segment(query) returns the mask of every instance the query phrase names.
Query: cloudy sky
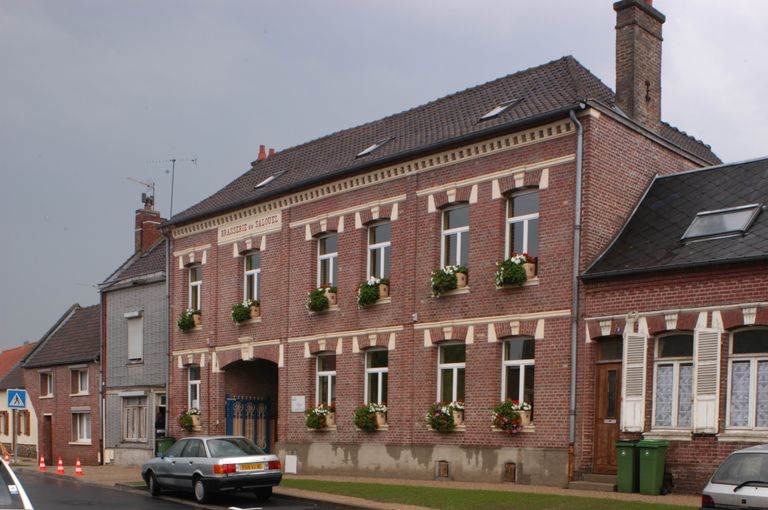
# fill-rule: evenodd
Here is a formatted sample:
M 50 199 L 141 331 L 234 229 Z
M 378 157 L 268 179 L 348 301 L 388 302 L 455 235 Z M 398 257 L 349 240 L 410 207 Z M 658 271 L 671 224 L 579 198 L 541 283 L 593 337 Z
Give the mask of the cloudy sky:
M 0 349 L 38 339 L 72 303 L 94 304 L 98 298 L 95 286 L 132 253 L 133 212 L 139 207 L 142 187 L 126 178 L 156 181 L 157 205 L 165 216 L 169 211 L 170 182 L 168 158 L 198 158 L 198 164 L 177 163 L 174 208 L 177 212 L 206 197 L 248 169 L 261 144 L 280 149 L 381 117 L 570 53 L 612 88 L 614 81 L 614 13 L 609 0 L 545 0 L 534 2 L 502 0 L 272 1 L 150 1 L 0 0 L 0 153 L 2 254 L 0 268 Z M 768 103 L 765 99 L 768 4 L 761 0 L 656 0 L 655 6 L 668 16 L 664 27 L 663 118 L 711 145 L 724 161 L 744 160 L 768 154 Z

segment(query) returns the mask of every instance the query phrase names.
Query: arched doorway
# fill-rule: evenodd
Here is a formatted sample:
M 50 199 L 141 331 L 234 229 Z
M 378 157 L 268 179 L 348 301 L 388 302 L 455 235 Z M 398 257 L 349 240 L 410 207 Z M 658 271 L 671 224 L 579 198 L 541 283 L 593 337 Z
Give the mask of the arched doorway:
M 248 361 L 238 360 L 224 367 L 225 375 L 226 410 L 226 434 L 231 435 L 242 435 L 250 438 L 265 451 L 270 451 L 275 443 L 277 427 L 278 377 L 278 368 L 276 363 L 262 358 Z

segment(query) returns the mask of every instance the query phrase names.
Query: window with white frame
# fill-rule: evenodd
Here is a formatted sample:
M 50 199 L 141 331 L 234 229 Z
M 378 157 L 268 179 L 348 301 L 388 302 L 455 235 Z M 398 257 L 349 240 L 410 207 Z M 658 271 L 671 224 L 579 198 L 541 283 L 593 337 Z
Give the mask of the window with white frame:
M 439 349 L 438 376 L 438 399 L 442 402 L 451 402 L 460 400 L 464 401 L 465 387 L 465 359 L 466 349 L 465 344 L 462 343 L 442 344 Z
M 385 349 L 368 350 L 365 355 L 365 404 L 373 403 L 385 404 L 387 400 L 388 380 L 388 351 Z
M 201 310 L 201 300 L 202 278 L 203 278 L 201 265 L 194 265 L 189 268 L 189 293 L 188 308 L 192 310 Z
M 656 344 L 654 388 L 654 427 L 673 428 L 690 428 L 692 421 L 694 368 L 693 363 L 693 334 L 687 333 L 675 333 L 658 338 Z
M 469 206 L 465 204 L 446 208 L 443 212 L 442 230 L 441 235 L 442 239 L 441 248 L 441 264 L 443 267 L 451 265 L 460 265 L 468 267 L 469 241 Z
M 533 258 L 538 256 L 539 191 L 537 189 L 514 194 L 509 197 L 507 203 L 507 230 L 506 258 L 510 258 L 515 251 L 519 254 L 526 253 Z
M 331 234 L 318 238 L 318 287 L 327 286 L 333 286 L 337 285 L 338 279 L 338 265 L 337 261 L 338 255 L 338 238 L 337 234 Z
M 336 354 L 323 354 L 317 356 L 316 385 L 316 405 L 325 404 L 330 405 L 335 403 L 336 377 Z
M 503 399 L 529 403 L 533 408 L 534 400 L 535 347 L 535 340 L 531 338 L 517 338 L 507 339 L 504 343 L 503 374 L 502 385 Z
M 200 391 L 201 387 L 200 370 L 200 366 L 190 366 L 188 369 L 188 408 L 200 409 Z
M 728 428 L 768 429 L 768 328 L 754 328 L 733 332 L 731 340 L 729 366 L 729 383 L 727 417 Z
M 134 362 L 141 361 L 143 357 L 143 344 L 144 340 L 143 335 L 143 316 L 137 315 L 139 316 L 127 318 L 128 340 L 128 360 Z
M 381 222 L 370 226 L 368 230 L 368 277 L 389 278 L 390 274 L 391 222 Z
M 127 441 L 147 441 L 147 397 L 143 396 L 135 397 L 123 397 L 123 439 Z
M 40 397 L 53 397 L 53 374 L 50 372 L 40 372 Z
M 70 393 L 73 395 L 86 395 L 89 393 L 88 388 L 88 368 L 76 368 L 74 369 L 70 369 L 71 389 Z
M 71 441 L 78 443 L 91 443 L 91 416 L 90 411 L 73 411 L 71 417 Z
M 260 251 L 247 252 L 244 258 L 244 302 L 259 300 L 260 290 Z

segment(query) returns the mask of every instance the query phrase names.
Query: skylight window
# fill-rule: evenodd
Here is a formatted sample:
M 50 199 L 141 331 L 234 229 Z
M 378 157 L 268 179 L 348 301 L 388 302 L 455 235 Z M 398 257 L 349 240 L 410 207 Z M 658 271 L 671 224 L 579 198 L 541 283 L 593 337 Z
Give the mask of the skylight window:
M 513 100 L 506 101 L 498 105 L 491 110 L 481 116 L 480 121 L 488 120 L 496 117 L 511 107 L 519 103 L 522 99 L 511 99 Z
M 749 228 L 761 209 L 761 204 L 751 204 L 743 206 L 717 210 L 699 212 L 682 237 L 683 240 L 694 240 L 702 238 L 721 237 L 725 236 L 742 234 Z
M 379 141 L 368 147 L 356 155 L 356 158 L 364 157 L 370 154 L 393 139 L 394 138 L 387 138 Z
M 278 177 L 279 177 L 285 173 L 285 171 L 280 171 L 266 178 L 253 187 L 255 188 L 253 189 L 259 189 L 264 187 Z

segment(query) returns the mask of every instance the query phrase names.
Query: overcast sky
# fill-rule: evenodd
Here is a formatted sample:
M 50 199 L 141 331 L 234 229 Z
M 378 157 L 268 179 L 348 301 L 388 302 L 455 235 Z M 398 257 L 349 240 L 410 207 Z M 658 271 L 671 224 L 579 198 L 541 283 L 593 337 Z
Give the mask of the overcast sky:
M 177 212 L 206 197 L 248 169 L 262 143 L 279 150 L 427 102 L 444 95 L 571 54 L 613 89 L 615 14 L 610 0 L 554 1 L 409 0 L 363 1 L 144 1 L 0 0 L 0 225 L 3 237 L 0 268 L 0 349 L 38 339 L 74 301 L 86 306 L 99 300 L 94 284 L 102 281 L 133 252 L 133 216 L 143 189 L 126 177 L 156 181 L 158 209 L 169 213 L 170 163 L 157 162 L 173 158 L 198 158 L 198 164 L 177 163 L 174 208 Z M 768 154 L 768 104 L 765 99 L 768 4 L 762 0 L 656 0 L 655 6 L 665 14 L 663 64 L 663 118 L 709 144 L 724 161 L 744 160 Z

